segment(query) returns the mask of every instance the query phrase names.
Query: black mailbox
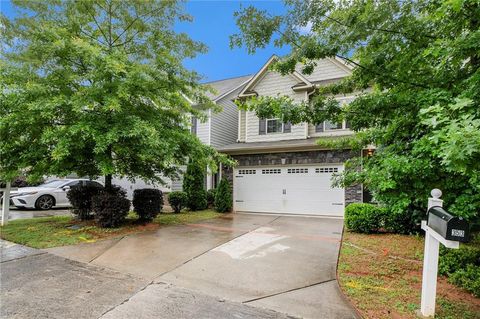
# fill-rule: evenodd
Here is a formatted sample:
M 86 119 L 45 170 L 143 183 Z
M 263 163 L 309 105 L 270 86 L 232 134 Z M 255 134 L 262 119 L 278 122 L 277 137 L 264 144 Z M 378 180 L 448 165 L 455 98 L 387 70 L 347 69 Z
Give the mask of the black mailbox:
M 439 206 L 435 206 L 428 209 L 428 214 L 427 225 L 438 233 L 443 237 L 448 240 L 463 242 L 468 242 L 469 238 L 469 226 L 466 220 L 461 217 L 456 217 L 447 212 L 446 210 Z

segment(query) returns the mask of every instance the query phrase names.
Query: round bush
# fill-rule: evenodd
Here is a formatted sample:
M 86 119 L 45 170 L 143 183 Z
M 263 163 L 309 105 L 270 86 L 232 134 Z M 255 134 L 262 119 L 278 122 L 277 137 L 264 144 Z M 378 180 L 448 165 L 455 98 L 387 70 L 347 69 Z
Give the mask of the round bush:
M 215 201 L 215 197 L 216 189 L 210 189 L 208 190 L 207 191 L 207 203 L 209 207 L 211 207 L 213 206 Z
M 187 195 L 185 192 L 179 191 L 174 191 L 169 194 L 168 199 L 170 205 L 174 211 L 176 213 L 180 213 L 183 208 L 187 205 Z
M 215 197 L 215 209 L 219 212 L 230 212 L 232 208 L 233 202 L 232 197 L 232 193 L 229 181 L 225 178 L 222 178 L 222 179 L 218 186 Z
M 133 195 L 133 199 L 132 203 L 135 211 L 141 221 L 151 221 L 161 212 L 163 204 L 163 195 L 161 191 L 157 189 L 135 189 Z
M 126 197 L 126 191 L 114 184 L 110 190 L 104 189 L 92 198 L 92 208 L 96 222 L 99 226 L 108 228 L 120 226 L 125 220 L 130 208 L 130 201 Z
M 378 232 L 383 226 L 386 213 L 385 209 L 376 205 L 364 203 L 352 203 L 346 207 L 345 212 L 345 224 L 348 229 L 355 232 L 366 233 L 371 233 Z
M 87 220 L 93 218 L 92 211 L 92 198 L 100 192 L 102 188 L 101 187 L 89 184 L 90 185 L 80 185 L 74 186 L 68 191 L 67 196 L 72 206 L 72 212 L 78 219 L 83 220 Z

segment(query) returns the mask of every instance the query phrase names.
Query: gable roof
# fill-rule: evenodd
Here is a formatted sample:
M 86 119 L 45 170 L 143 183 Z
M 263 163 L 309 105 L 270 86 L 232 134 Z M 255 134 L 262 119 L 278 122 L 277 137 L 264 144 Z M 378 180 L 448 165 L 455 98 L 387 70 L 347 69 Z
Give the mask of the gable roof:
M 254 95 L 258 95 L 253 89 L 255 85 L 259 82 L 264 74 L 268 71 L 268 67 L 280 58 L 276 55 L 272 55 L 257 73 L 253 75 L 248 75 L 230 78 L 216 81 L 207 82 L 203 84 L 210 86 L 216 90 L 215 94 L 207 91 L 207 95 L 215 102 L 226 96 L 239 88 L 240 90 L 238 97 L 245 97 Z M 309 79 L 309 76 L 302 74 L 299 68 L 289 75 L 299 81 L 291 88 L 295 91 L 300 90 L 310 89 L 316 86 L 322 86 L 339 80 L 342 78 L 329 78 L 320 80 L 313 78 Z M 325 61 L 329 61 L 347 73 L 351 73 L 353 68 L 346 60 L 335 57 L 336 58 L 326 58 Z
M 262 67 L 252 78 L 239 93 L 239 97 L 243 97 L 250 96 L 256 94 L 252 89 L 262 77 L 268 70 L 268 68 L 271 64 L 279 59 L 279 57 L 273 54 Z M 300 73 L 296 71 L 294 71 L 289 75 L 295 78 L 300 82 L 294 86 L 305 87 L 313 87 L 312 83 Z
M 207 91 L 207 95 L 214 101 L 217 101 L 240 87 L 248 82 L 252 77 L 252 75 L 247 75 L 243 76 L 237 77 L 221 80 L 204 83 L 204 85 L 207 85 L 215 89 L 218 92 L 212 93 Z

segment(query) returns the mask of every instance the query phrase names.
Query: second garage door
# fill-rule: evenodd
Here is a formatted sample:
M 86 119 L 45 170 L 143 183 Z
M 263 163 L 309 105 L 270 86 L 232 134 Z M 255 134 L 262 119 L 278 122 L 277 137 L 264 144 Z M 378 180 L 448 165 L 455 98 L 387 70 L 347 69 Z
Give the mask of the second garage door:
M 234 211 L 298 214 L 338 216 L 343 216 L 344 208 L 344 189 L 331 187 L 331 179 L 333 174 L 343 171 L 343 165 L 329 165 L 327 166 L 290 166 L 274 167 L 244 168 L 234 169 Z

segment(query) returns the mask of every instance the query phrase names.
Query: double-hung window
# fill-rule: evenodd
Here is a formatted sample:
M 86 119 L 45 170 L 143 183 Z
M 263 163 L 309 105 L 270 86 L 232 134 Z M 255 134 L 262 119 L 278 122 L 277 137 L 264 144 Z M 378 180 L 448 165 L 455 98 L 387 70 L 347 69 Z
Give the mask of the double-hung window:
M 270 133 L 279 133 L 283 132 L 283 123 L 278 119 L 267 119 L 266 122 L 266 130 L 267 134 Z
M 328 122 L 330 121 L 325 121 L 325 130 L 332 130 L 343 129 L 343 122 L 338 123 Z

